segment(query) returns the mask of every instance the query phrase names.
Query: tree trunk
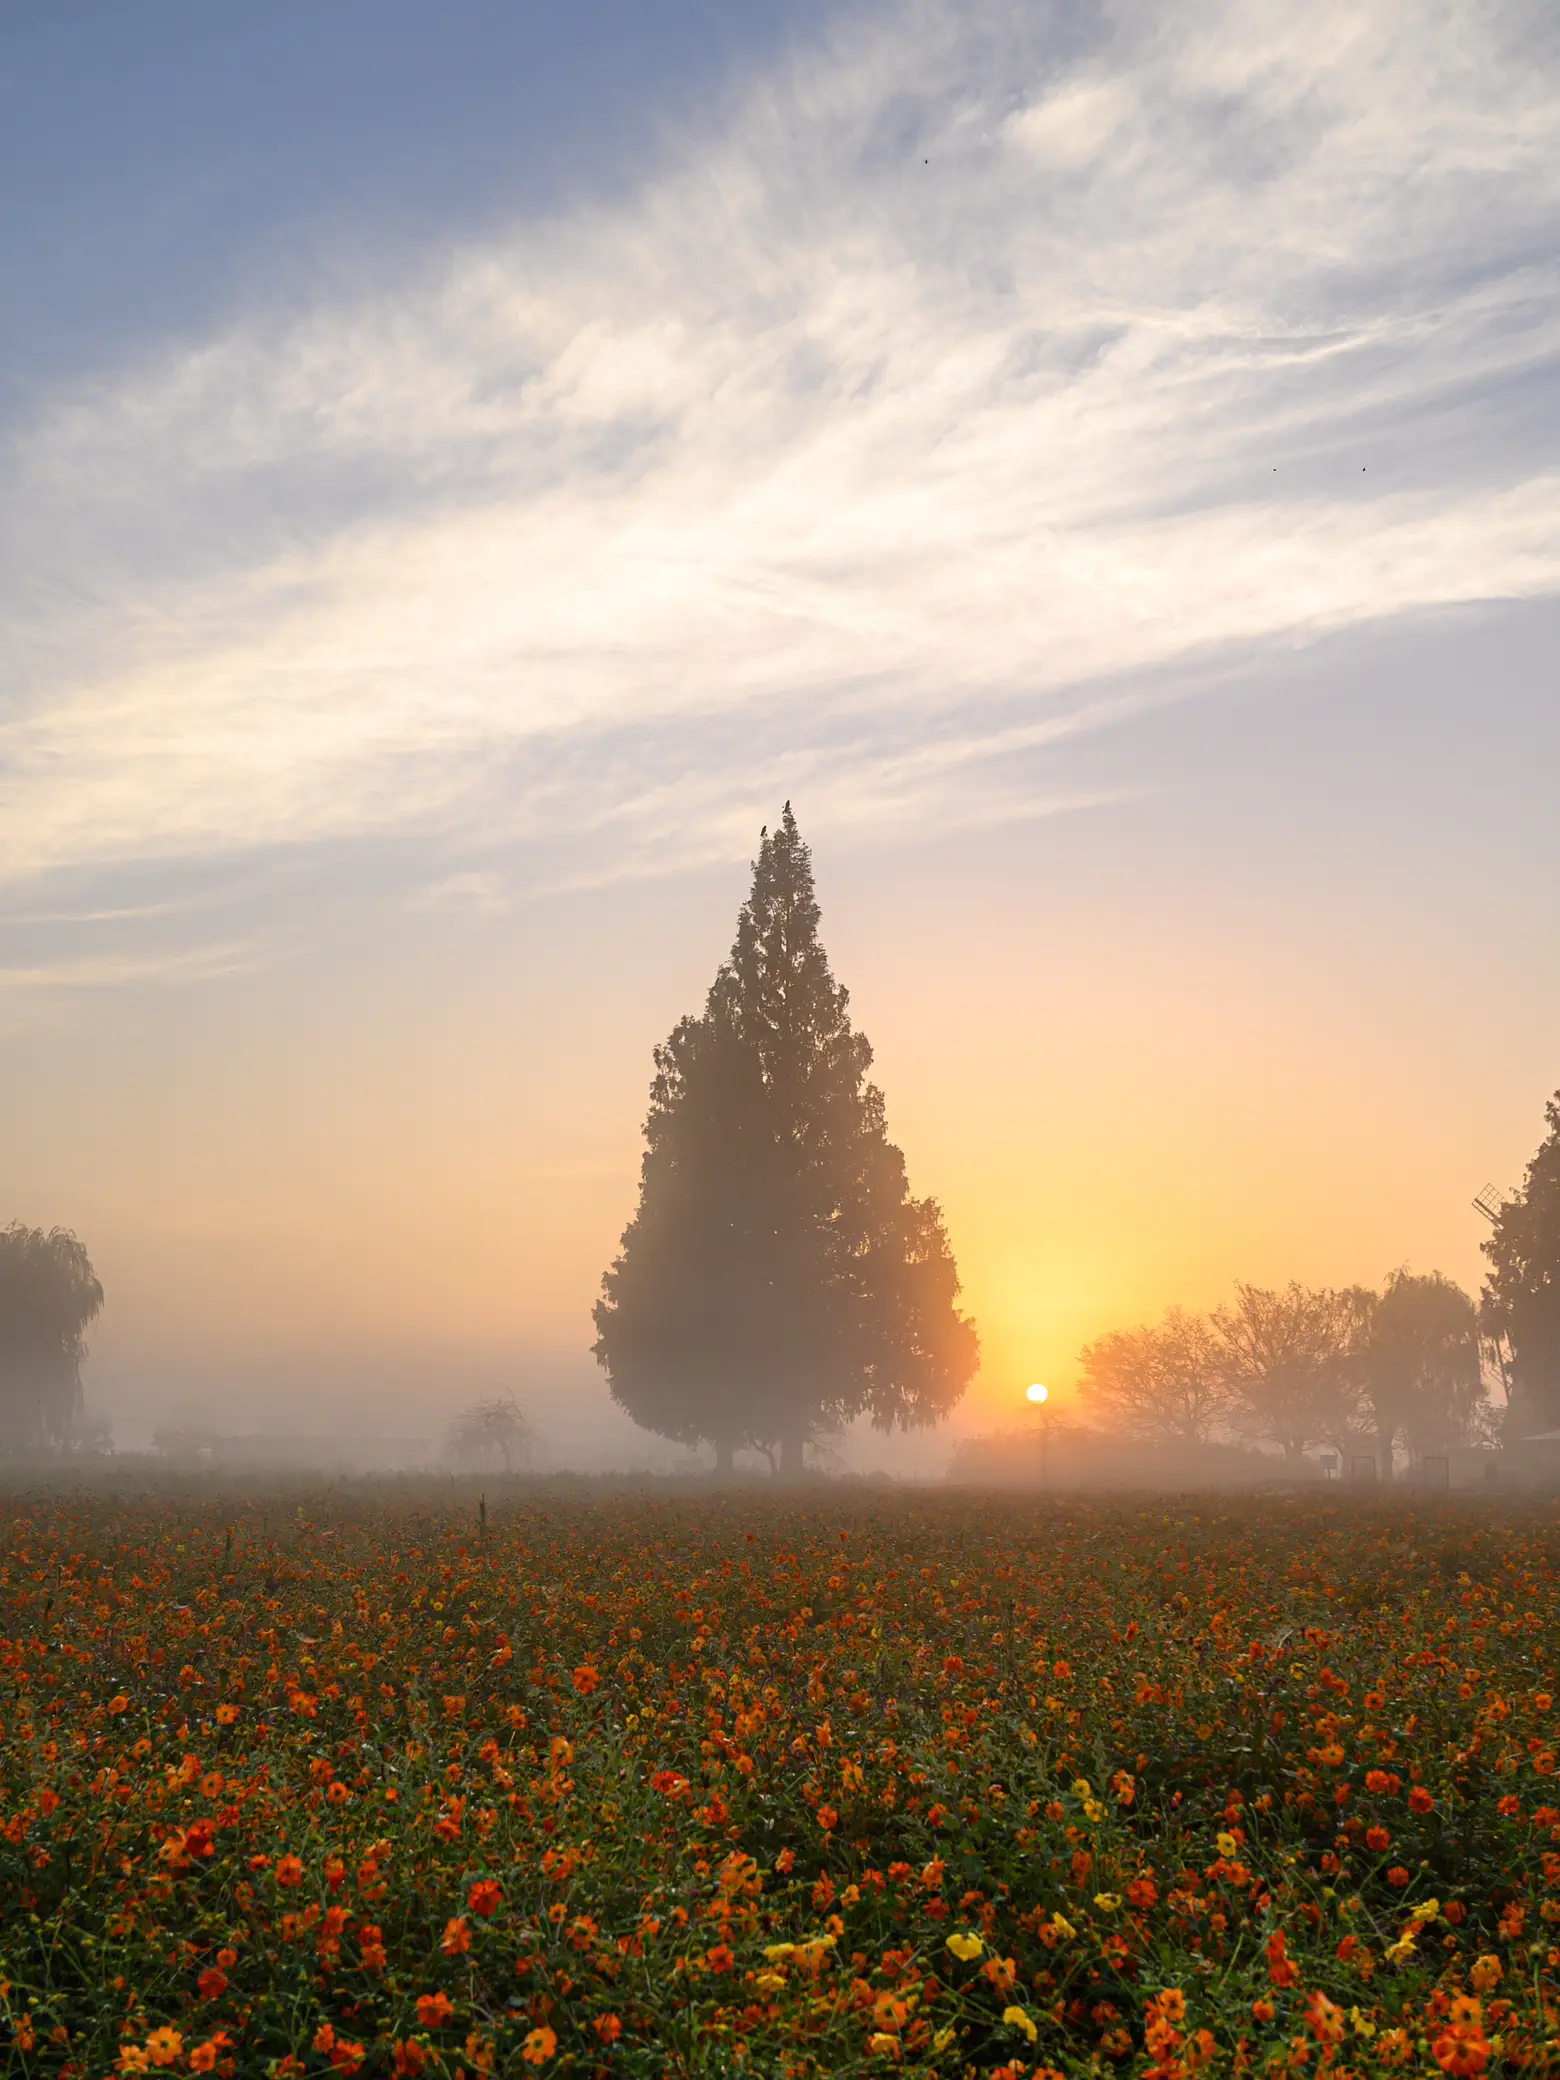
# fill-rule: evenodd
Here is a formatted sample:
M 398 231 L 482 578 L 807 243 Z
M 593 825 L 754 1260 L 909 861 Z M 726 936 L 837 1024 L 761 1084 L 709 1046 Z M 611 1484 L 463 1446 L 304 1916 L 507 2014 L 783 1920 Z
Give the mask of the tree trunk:
M 715 1453 L 715 1476 L 723 1480 L 732 1478 L 734 1471 L 734 1446 L 730 1440 L 717 1439 L 713 1441 Z
M 783 1479 L 798 1479 L 805 1473 L 804 1454 L 804 1437 L 799 1433 L 788 1433 L 781 1438 L 779 1475 Z

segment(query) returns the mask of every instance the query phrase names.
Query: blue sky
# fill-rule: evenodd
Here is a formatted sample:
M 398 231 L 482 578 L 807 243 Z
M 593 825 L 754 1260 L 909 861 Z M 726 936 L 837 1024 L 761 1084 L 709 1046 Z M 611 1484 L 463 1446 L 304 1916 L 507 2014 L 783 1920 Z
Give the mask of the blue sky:
M 43 6 L 0 11 L 0 1125 L 16 1211 L 90 1228 L 119 1274 L 98 1362 L 151 1368 L 210 1368 L 215 1330 L 178 1298 L 195 1237 L 234 1291 L 287 1199 L 241 1122 L 310 1119 L 319 1220 L 286 1279 L 299 1349 L 369 1335 L 377 1307 L 362 1234 L 401 1203 L 345 1127 L 355 1003 L 377 1003 L 386 1106 L 434 1120 L 407 1199 L 467 1174 L 459 1110 L 397 1046 L 395 1004 L 440 1006 L 439 1075 L 477 1076 L 450 1036 L 493 1021 L 574 1141 L 518 1107 L 500 1137 L 512 1168 L 591 1172 L 537 1291 L 511 1277 L 544 1217 L 522 1202 L 497 1211 L 486 1282 L 444 1323 L 433 1276 L 417 1336 L 577 1354 L 595 1280 L 628 1204 L 648 1047 L 697 996 L 724 943 L 757 827 L 790 795 L 818 849 L 827 914 L 903 1115 L 913 1175 L 963 1213 L 968 1277 L 1008 1370 L 1034 1342 L 1053 1365 L 1123 1311 L 1215 1296 L 1237 1275 L 1377 1276 L 1408 1255 L 1477 1277 L 1468 1192 L 1520 1169 L 1553 1067 L 1557 594 L 1560 590 L 1560 16 L 1533 0 L 884 5 Z M 970 1126 L 980 1020 L 1103 1019 L 1064 1136 L 1050 1135 L 1033 1065 L 1012 1051 L 998 1118 Z M 1178 1064 L 1136 1227 L 1089 1192 L 1141 1143 L 1110 1034 L 1133 1029 Z M 1220 1181 L 1196 1250 L 1170 1246 L 1180 1177 L 1205 1158 Z M 1252 1126 L 1314 1072 L 1317 1128 L 1270 1148 Z M 360 1266 L 327 1335 L 311 1278 L 333 1250 Z M 1194 1048 L 1176 975 L 1199 974 L 1213 1033 Z M 1404 1095 L 1419 1075 L 1441 1122 L 1427 1144 Z M 1021 1145 L 1046 1211 L 1031 1212 L 1003 1151 Z M 534 986 L 498 1005 L 484 978 L 514 962 Z M 925 914 L 949 919 L 914 989 Z M 1137 975 L 1119 999 L 1098 949 Z M 964 1011 L 933 1043 L 939 992 Z
M 262 7 L 216 9 L 191 0 L 149 0 L 130 9 L 107 0 L 9 0 L 0 27 L 0 230 L 8 291 L 0 318 L 0 358 L 12 413 L 68 372 L 98 372 L 269 297 L 305 298 L 341 267 L 384 266 L 452 233 L 464 236 L 621 186 L 740 66 L 760 60 L 820 18 L 817 6 L 743 8 L 704 0 L 577 0 L 567 7 L 452 0 L 436 12 L 398 0 L 339 0 L 328 8 L 286 0 Z

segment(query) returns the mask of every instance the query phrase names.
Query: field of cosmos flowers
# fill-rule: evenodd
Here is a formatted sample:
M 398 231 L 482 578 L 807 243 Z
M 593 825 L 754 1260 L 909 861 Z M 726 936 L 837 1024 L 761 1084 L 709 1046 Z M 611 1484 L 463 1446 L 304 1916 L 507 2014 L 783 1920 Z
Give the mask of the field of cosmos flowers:
M 0 1540 L 0 2060 L 6 2075 L 527 2075 L 1189 2075 L 1560 2072 L 1560 1804 L 1552 1691 L 1560 1625 L 1555 1507 L 1324 1498 L 1058 1501 L 840 1490 L 657 1496 L 536 1484 L 479 1503 L 474 1489 L 342 1487 L 316 1494 L 10 1492 Z

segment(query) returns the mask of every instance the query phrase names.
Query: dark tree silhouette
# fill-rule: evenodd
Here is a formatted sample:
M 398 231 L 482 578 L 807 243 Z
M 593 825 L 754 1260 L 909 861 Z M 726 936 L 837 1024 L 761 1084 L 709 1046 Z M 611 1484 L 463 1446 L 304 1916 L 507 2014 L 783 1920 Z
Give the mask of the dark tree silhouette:
M 1290 1461 L 1300 1461 L 1310 1447 L 1320 1444 L 1340 1445 L 1356 1426 L 1359 1403 L 1359 1352 L 1373 1295 L 1360 1289 L 1308 1289 L 1294 1282 L 1281 1291 L 1237 1284 L 1235 1305 L 1216 1310 L 1211 1319 L 1217 1340 L 1219 1371 L 1229 1395 L 1231 1427 L 1263 1442 L 1277 1445 Z
M 1510 1405 L 1505 1428 L 1508 1442 L 1560 1427 L 1560 1094 L 1558 1090 L 1545 1108 L 1549 1132 L 1529 1164 L 1522 1189 L 1502 1205 L 1483 1249 L 1493 1267 L 1484 1287 L 1485 1319 L 1493 1334 L 1505 1336 L 1511 1349 Z
M 59 1228 L 47 1232 L 14 1222 L 0 1233 L 0 1447 L 11 1452 L 69 1443 L 81 1409 L 80 1365 L 85 1352 L 85 1331 L 102 1306 L 103 1294 L 86 1250 L 74 1234 Z
M 787 803 L 778 831 L 764 834 L 730 957 L 715 976 L 702 1016 L 684 1018 L 656 1053 L 639 1202 L 595 1311 L 596 1352 L 618 1401 L 642 1426 L 683 1442 L 710 1441 L 723 1468 L 739 1445 L 778 1446 L 781 1472 L 799 1472 L 808 1435 L 865 1412 L 882 1429 L 928 1425 L 952 1408 L 977 1367 L 975 1326 L 955 1307 L 960 1283 L 937 1203 L 909 1196 L 903 1155 L 886 1137 L 882 1093 L 867 1081 L 872 1048 L 850 1025 L 847 991 L 834 982 L 821 941 L 810 857 Z
M 1402 1268 L 1389 1276 L 1382 1294 L 1372 1299 L 1366 1312 L 1359 1358 L 1362 1399 L 1360 1420 L 1375 1433 L 1379 1466 L 1390 1479 L 1396 1443 L 1401 1437 L 1413 1459 L 1474 1439 L 1486 1410 L 1476 1307 L 1467 1293 L 1439 1271 L 1417 1276 Z

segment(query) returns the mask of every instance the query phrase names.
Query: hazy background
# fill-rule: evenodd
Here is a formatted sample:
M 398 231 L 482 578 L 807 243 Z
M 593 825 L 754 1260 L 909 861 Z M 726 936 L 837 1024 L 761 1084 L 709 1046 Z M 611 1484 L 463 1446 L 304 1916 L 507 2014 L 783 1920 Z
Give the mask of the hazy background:
M 1560 20 L 1541 3 L 717 6 L 281 5 L 13 5 L 0 12 L 0 1210 L 85 1237 L 110 1295 L 87 1374 L 92 1405 L 148 1421 L 200 1409 L 235 1430 L 373 1423 L 422 1435 L 474 1390 L 515 1386 L 563 1459 L 633 1452 L 588 1356 L 590 1302 L 633 1200 L 651 1047 L 701 996 L 729 940 L 759 828 L 789 794 L 816 855 L 826 942 L 870 1038 L 914 1187 L 942 1198 L 986 1355 L 959 1429 L 1005 1417 L 1031 1378 L 1064 1385 L 1088 1336 L 1252 1281 L 1375 1282 L 1399 1262 L 1478 1283 L 1476 1189 L 1517 1181 L 1560 1073 L 1560 817 Z

